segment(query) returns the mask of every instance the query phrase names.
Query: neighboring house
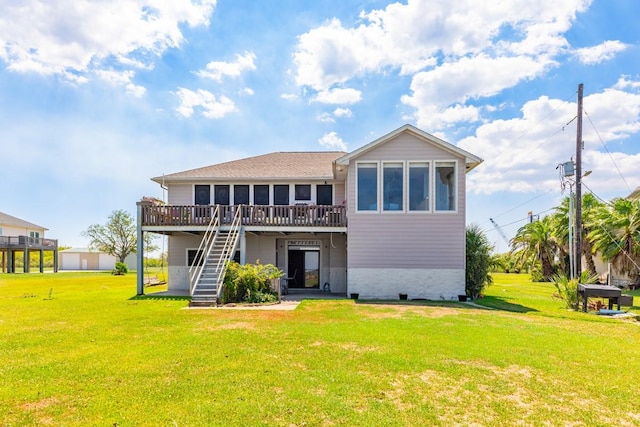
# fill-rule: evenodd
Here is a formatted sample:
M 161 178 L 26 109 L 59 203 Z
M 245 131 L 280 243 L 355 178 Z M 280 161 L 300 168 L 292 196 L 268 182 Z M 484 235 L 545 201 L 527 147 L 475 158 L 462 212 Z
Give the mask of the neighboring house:
M 616 286 L 622 288 L 627 287 L 640 288 L 640 271 L 636 274 L 631 276 L 622 273 L 612 266 L 610 262 L 605 261 L 599 253 L 595 253 L 593 257 L 597 273 L 601 282 L 605 282 L 610 285 Z M 638 186 L 625 198 L 636 201 L 640 199 L 640 186 Z M 586 268 L 584 255 L 581 261 L 583 270 Z
M 108 271 L 114 269 L 117 259 L 115 256 L 102 252 L 92 250 L 88 248 L 72 248 L 59 251 L 59 270 L 104 270 Z M 130 270 L 136 269 L 136 254 L 130 254 L 125 259 L 125 263 Z
M 167 190 L 167 205 L 143 201 L 138 203 L 139 243 L 145 232 L 168 234 L 168 290 L 176 292 L 190 292 L 193 302 L 214 303 L 224 274 L 223 265 L 228 258 L 244 263 L 272 263 L 284 272 L 290 289 L 329 291 L 346 295 L 359 294 L 360 299 L 398 299 L 401 293 L 411 299 L 453 299 L 465 292 L 465 208 L 466 173 L 482 162 L 480 158 L 410 125 L 405 125 L 352 152 L 278 152 L 152 178 Z M 138 244 L 138 293 L 143 293 L 143 250 Z
M 2 272 L 15 272 L 15 258 L 17 254 L 22 253 L 23 258 L 24 272 L 29 272 L 30 251 L 40 251 L 40 272 L 43 272 L 44 266 L 42 260 L 44 251 L 54 251 L 54 271 L 57 271 L 57 240 L 49 239 L 44 239 L 46 228 L 7 214 L 0 211 L 0 263 Z

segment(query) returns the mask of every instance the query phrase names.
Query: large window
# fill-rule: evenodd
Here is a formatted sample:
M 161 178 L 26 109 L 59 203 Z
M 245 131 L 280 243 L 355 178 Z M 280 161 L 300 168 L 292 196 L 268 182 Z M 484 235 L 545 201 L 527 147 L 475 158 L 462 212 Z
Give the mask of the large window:
M 210 190 L 210 185 L 195 185 L 194 192 L 194 197 L 195 205 L 210 205 L 210 199 L 211 195 Z
M 317 185 L 316 188 L 317 193 L 316 198 L 316 203 L 319 205 L 333 205 L 333 196 L 332 185 L 328 184 L 329 185 Z
M 230 205 L 230 185 L 214 185 L 214 192 L 215 204 L 224 205 Z
M 311 185 L 295 185 L 295 200 L 298 201 L 310 201 L 311 199 Z
M 409 211 L 429 211 L 429 163 L 409 163 Z
M 274 185 L 274 205 L 289 205 L 289 185 Z
M 378 207 L 378 168 L 377 163 L 359 163 L 357 166 L 357 210 L 362 211 L 377 211 Z
M 269 185 L 254 185 L 254 202 L 253 200 L 254 205 L 270 205 L 269 196 Z
M 403 209 L 403 163 L 383 163 L 383 210 L 388 211 L 399 211 Z
M 234 193 L 234 205 L 249 205 L 249 185 L 234 185 L 233 189 Z
M 455 162 L 436 162 L 435 167 L 435 207 L 436 211 L 452 211 L 456 210 L 456 191 L 455 184 L 456 180 L 455 173 Z

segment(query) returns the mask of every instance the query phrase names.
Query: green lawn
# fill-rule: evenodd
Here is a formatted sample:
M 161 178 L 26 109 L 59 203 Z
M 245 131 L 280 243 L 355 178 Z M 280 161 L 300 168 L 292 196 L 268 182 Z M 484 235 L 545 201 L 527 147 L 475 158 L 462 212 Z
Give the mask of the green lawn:
M 414 302 L 370 303 L 350 300 L 304 301 L 295 311 L 189 310 L 187 298 L 135 297 L 135 275 L 113 276 L 107 273 L 0 274 L 0 426 L 178 426 L 233 425 L 332 426 L 522 425 L 547 426 L 640 426 L 640 322 L 617 320 L 565 310 L 552 296 L 552 284 L 531 284 L 524 275 L 498 275 L 480 303 L 500 310 L 477 309 L 457 303 Z

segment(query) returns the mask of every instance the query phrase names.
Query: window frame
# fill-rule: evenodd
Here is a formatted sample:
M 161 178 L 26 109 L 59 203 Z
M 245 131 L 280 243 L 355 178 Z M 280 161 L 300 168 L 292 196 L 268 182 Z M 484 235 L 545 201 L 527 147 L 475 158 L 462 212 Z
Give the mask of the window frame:
M 434 178 L 433 174 L 434 169 L 432 160 L 409 160 L 407 164 L 406 183 L 407 187 L 406 208 L 407 213 L 415 214 L 433 213 L 433 191 L 432 187 Z M 428 182 L 426 187 L 427 195 L 427 209 L 411 209 L 411 171 L 412 165 L 425 165 L 428 169 L 427 174 Z
M 355 198 L 356 212 L 361 213 L 380 213 L 380 161 L 357 161 L 355 165 Z M 376 172 L 375 195 L 375 199 L 376 209 L 360 209 L 360 202 L 359 198 L 360 194 L 359 180 L 360 172 L 360 165 L 370 165 L 375 166 Z
M 458 161 L 454 159 L 439 159 L 433 161 L 433 175 L 432 191 L 433 197 L 433 213 L 442 214 L 450 214 L 458 212 L 459 198 L 458 194 L 459 190 L 458 175 Z M 453 203 L 454 204 L 453 209 L 438 209 L 437 178 L 438 180 L 438 164 L 452 164 L 453 168 L 453 194 L 454 198 Z
M 406 211 L 405 207 L 407 202 L 406 197 L 406 188 L 405 183 L 406 179 L 405 175 L 406 167 L 406 162 L 404 161 L 385 160 L 380 162 L 380 167 L 379 198 L 379 210 L 383 213 L 402 213 Z M 398 209 L 391 209 L 385 208 L 386 204 L 387 204 L 385 199 L 386 195 L 385 186 L 385 165 L 399 165 L 401 169 L 401 176 L 399 181 L 401 193 L 401 199 L 398 205 Z
M 294 201 L 299 202 L 312 202 L 312 184 L 294 184 Z M 300 194 L 304 191 L 304 194 Z

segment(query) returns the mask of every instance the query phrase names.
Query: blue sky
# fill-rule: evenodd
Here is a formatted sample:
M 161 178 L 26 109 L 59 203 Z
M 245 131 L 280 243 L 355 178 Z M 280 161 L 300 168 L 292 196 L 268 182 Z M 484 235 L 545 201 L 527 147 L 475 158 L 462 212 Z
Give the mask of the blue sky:
M 544 216 L 564 195 L 556 166 L 575 156 L 577 86 L 584 83 L 583 168 L 594 172 L 585 179 L 586 189 L 607 200 L 629 194 L 640 182 L 640 39 L 636 27 L 640 6 L 638 0 L 523 0 L 480 2 L 475 0 L 371 1 L 244 1 L 206 0 L 177 2 L 114 0 L 109 2 L 26 0 L 0 3 L 0 189 L 0 210 L 48 228 L 47 236 L 66 246 L 87 246 L 81 233 L 92 224 L 104 223 L 111 212 L 121 208 L 135 214 L 135 203 L 144 196 L 164 196 L 151 177 L 274 151 L 355 149 L 408 122 L 484 158 L 485 162 L 468 175 L 467 220 L 481 225 L 499 252 L 507 248 L 488 220 L 493 217 L 510 238 L 525 222 L 529 211 Z

